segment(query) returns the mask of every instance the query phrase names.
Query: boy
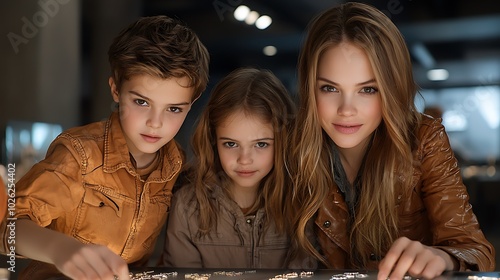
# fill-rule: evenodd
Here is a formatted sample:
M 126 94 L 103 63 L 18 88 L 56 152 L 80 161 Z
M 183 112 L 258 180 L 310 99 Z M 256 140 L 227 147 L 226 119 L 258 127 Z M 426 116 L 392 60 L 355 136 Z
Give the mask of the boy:
M 113 112 L 108 120 L 70 129 L 58 136 L 50 146 L 45 159 L 36 165 L 16 184 L 16 254 L 35 260 L 21 274 L 20 279 L 46 279 L 63 274 L 74 279 L 129 279 L 128 266 L 144 266 L 153 251 L 156 240 L 166 220 L 172 194 L 171 190 L 181 168 L 183 157 L 179 147 L 173 139 L 180 128 L 192 104 L 207 86 L 209 57 L 207 50 L 192 31 L 176 20 L 163 16 L 143 17 L 125 29 L 115 38 L 108 52 L 112 73 L 109 82 L 113 99 L 118 105 L 118 112 Z M 8 253 L 6 230 L 2 230 L 3 237 L 2 252 Z

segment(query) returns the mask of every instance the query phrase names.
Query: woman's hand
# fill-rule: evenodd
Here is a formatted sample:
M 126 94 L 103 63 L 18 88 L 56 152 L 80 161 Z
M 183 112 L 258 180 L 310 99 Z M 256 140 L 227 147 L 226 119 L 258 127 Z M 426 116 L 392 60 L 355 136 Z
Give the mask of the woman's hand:
M 417 241 L 413 241 L 405 237 L 401 237 L 395 241 L 379 265 L 378 280 L 385 280 L 389 277 L 391 280 L 402 279 L 407 274 L 413 277 L 431 279 L 440 275 L 446 270 L 454 270 L 456 266 L 456 262 L 449 254 L 442 250 L 427 246 Z

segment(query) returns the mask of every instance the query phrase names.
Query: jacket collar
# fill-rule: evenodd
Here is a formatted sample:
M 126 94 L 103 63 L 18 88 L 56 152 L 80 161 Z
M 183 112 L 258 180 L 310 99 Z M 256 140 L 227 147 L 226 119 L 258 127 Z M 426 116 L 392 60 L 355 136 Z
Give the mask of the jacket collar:
M 105 126 L 104 141 L 104 157 L 103 170 L 106 172 L 111 173 L 116 171 L 121 168 L 125 168 L 131 175 L 136 176 L 137 172 L 130 159 L 130 155 L 126 140 L 122 130 L 118 112 L 113 112 L 107 121 Z M 182 165 L 182 157 L 178 147 L 174 140 L 172 140 L 160 149 L 160 154 L 161 162 L 159 166 L 161 169 L 154 170 L 148 180 L 163 182 L 170 180 L 179 173 Z
M 219 204 L 236 217 L 238 217 L 244 220 L 238 220 L 241 221 L 245 221 L 244 219 L 246 215 L 244 215 L 239 206 L 234 200 L 227 196 L 227 195 L 224 191 L 221 186 L 217 185 L 216 185 L 212 193 L 212 198 L 216 200 Z M 264 209 L 260 207 L 255 214 L 256 220 L 260 220 L 264 214 Z
M 128 147 L 122 130 L 120 121 L 119 120 L 119 116 L 117 112 L 113 112 L 106 123 L 105 127 L 104 142 L 104 164 L 103 168 L 105 172 L 114 172 L 121 168 L 126 168 L 129 172 L 133 170 L 135 176 L 135 170 L 130 160 L 130 156 Z

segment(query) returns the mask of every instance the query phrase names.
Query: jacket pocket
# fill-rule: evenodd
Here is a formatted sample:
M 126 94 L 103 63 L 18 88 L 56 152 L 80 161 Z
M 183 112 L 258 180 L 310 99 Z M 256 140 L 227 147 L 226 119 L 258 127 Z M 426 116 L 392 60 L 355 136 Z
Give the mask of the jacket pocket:
M 110 196 L 98 191 L 90 189 L 87 189 L 85 193 L 83 201 L 87 204 L 92 206 L 101 208 L 104 207 L 109 207 L 114 210 L 117 217 L 122 217 L 122 212 L 123 200 L 116 198 L 111 198 Z
M 127 237 L 130 230 L 134 207 L 128 204 L 126 197 L 112 191 L 105 191 L 102 187 L 96 188 L 87 187 L 81 203 L 77 211 L 73 232 L 74 237 L 85 243 L 90 243 L 99 244 L 107 246 L 116 253 L 119 253 Z

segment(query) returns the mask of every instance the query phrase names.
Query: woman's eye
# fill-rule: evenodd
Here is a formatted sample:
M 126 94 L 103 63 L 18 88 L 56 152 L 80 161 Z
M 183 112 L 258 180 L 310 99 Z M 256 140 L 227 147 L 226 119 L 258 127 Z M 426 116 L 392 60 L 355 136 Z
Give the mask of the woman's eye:
M 169 107 L 168 110 L 170 112 L 177 113 L 181 113 L 183 111 L 182 108 L 178 107 Z
M 361 91 L 362 93 L 366 93 L 370 94 L 377 93 L 378 91 L 378 89 L 374 87 L 364 87 Z
M 140 106 L 148 106 L 148 105 L 147 101 L 146 101 L 142 99 L 137 99 L 133 101 Z
M 265 142 L 259 142 L 255 145 L 259 148 L 264 148 L 268 146 L 269 144 Z
M 338 91 L 337 88 L 334 87 L 329 85 L 323 85 L 325 86 L 321 86 L 320 89 L 321 91 L 328 92 L 336 92 Z

